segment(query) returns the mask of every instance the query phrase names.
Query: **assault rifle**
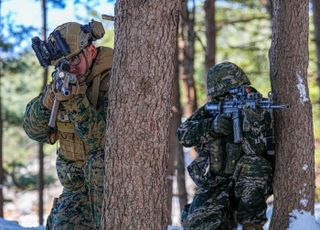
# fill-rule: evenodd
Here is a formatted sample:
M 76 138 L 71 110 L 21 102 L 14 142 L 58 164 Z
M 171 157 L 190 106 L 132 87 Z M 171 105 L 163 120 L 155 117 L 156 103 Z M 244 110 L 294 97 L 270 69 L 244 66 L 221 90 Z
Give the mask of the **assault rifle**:
M 64 96 L 68 96 L 72 93 L 69 86 L 71 84 L 76 84 L 77 80 L 76 75 L 69 72 L 70 70 L 70 66 L 69 62 L 65 59 L 62 59 L 56 67 L 56 69 L 52 74 L 52 78 L 54 81 L 55 85 L 55 89 L 59 91 L 60 94 Z M 48 125 L 49 127 L 53 128 L 55 127 L 55 123 L 58 111 L 60 102 L 55 97 L 54 102 L 52 108 Z
M 267 99 L 263 98 L 262 95 L 249 86 L 241 86 L 239 87 L 233 88 L 229 90 L 230 96 L 231 97 L 216 103 L 215 102 L 207 103 L 205 107 L 206 111 L 215 116 L 219 114 L 226 114 L 231 117 L 233 121 L 233 125 L 234 143 L 241 143 L 243 139 L 242 128 L 242 120 L 241 118 L 243 109 L 247 108 L 252 109 L 268 109 L 266 110 L 281 109 L 288 108 L 288 105 L 273 103 L 272 95 L 270 91 Z

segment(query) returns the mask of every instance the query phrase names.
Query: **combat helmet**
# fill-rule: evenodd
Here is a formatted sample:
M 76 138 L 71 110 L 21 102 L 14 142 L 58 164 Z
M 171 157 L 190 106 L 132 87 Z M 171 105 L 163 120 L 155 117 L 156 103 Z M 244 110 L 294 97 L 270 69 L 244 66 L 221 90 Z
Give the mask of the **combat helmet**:
M 51 65 L 56 65 L 61 58 L 69 58 L 78 54 L 85 48 L 94 41 L 99 39 L 103 37 L 105 32 L 101 22 L 99 22 L 92 20 L 88 25 L 82 25 L 76 22 L 71 22 L 65 23 L 57 27 L 49 36 L 47 40 L 48 43 L 52 43 L 57 42 L 54 34 L 58 31 L 63 39 L 67 44 L 69 48 L 68 50 L 68 54 L 60 58 L 55 60 L 51 60 Z
M 224 95 L 228 93 L 229 89 L 243 85 L 249 85 L 250 83 L 249 79 L 248 78 L 242 69 L 233 63 L 225 61 L 221 63 L 217 64 L 210 68 L 207 74 L 207 95 L 212 98 Z

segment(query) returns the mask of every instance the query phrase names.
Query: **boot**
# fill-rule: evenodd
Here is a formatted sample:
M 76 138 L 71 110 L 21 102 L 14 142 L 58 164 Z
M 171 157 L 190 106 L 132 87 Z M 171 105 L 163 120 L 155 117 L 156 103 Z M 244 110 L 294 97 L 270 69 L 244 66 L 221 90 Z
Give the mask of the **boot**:
M 250 224 L 244 224 L 243 226 L 243 230 L 263 230 L 263 225 L 259 224 L 252 224 L 248 223 Z

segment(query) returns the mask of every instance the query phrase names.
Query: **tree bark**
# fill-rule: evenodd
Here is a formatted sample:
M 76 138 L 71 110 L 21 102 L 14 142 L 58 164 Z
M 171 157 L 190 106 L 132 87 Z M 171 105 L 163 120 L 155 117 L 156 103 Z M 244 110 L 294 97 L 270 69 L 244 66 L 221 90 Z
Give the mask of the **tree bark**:
M 4 212 L 3 208 L 4 204 L 3 190 L 4 184 L 4 178 L 3 161 L 3 126 L 2 109 L 2 102 L 1 91 L 0 93 L 0 217 L 4 217 Z M 1 82 L 2 78 L 2 74 L 0 74 L 0 87 L 2 87 Z
M 316 48 L 317 62 L 317 84 L 320 89 L 320 27 L 320 2 L 316 0 L 312 0 L 313 11 L 314 29 L 314 39 Z M 319 97 L 317 102 L 320 103 L 320 99 Z
M 290 108 L 284 111 L 279 112 L 275 112 L 275 118 L 276 162 L 274 182 L 274 194 L 275 200 L 271 225 L 271 229 L 278 230 L 287 229 L 289 214 L 295 209 L 300 210 L 304 210 L 313 212 L 314 206 L 315 175 L 314 168 L 314 142 L 312 125 L 312 108 L 310 100 L 307 79 L 308 57 L 308 0 L 294 0 L 288 1 L 274 0 L 273 5 L 272 32 L 272 40 L 270 52 L 270 69 L 272 90 L 275 96 L 275 100 L 278 102 L 289 104 Z
M 117 0 L 115 7 L 115 45 L 112 72 L 111 74 L 106 135 L 107 139 L 106 148 L 106 172 L 105 197 L 102 221 L 102 229 L 166 229 L 168 224 L 167 207 L 167 170 L 169 151 L 168 142 L 171 107 L 172 79 L 175 73 L 177 28 L 178 24 L 178 1 L 160 0 L 161 1 Z
M 204 2 L 205 20 L 206 41 L 205 60 L 205 73 L 207 73 L 210 68 L 215 64 L 216 48 L 216 35 L 215 14 L 215 0 L 207 0 Z M 206 78 L 205 81 L 206 83 Z

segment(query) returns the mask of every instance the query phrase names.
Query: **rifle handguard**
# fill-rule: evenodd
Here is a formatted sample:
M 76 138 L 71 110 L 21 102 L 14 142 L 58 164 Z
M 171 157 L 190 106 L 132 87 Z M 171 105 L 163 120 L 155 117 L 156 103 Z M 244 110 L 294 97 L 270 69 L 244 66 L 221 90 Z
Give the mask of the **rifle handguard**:
M 49 121 L 48 125 L 49 127 L 54 128 L 56 127 L 56 123 L 57 115 L 60 103 L 60 101 L 58 101 L 55 97 L 53 104 L 51 112 Z

